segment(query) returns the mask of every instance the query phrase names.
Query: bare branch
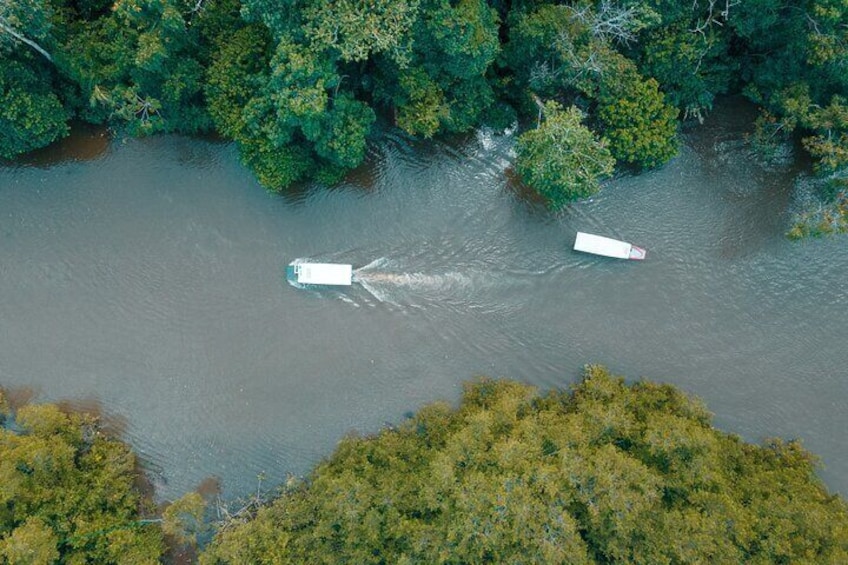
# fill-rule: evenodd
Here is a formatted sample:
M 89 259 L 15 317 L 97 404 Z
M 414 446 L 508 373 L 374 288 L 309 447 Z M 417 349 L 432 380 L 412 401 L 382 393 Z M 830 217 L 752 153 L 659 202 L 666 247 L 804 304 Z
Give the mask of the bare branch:
M 741 0 L 723 0 L 723 8 L 719 8 L 719 4 L 722 0 L 708 0 L 707 14 L 702 22 L 699 17 L 697 26 L 689 31 L 703 35 L 714 25 L 721 27 L 729 20 L 731 8 L 740 4 Z M 693 0 L 693 11 L 697 11 L 700 0 Z
M 48 52 L 35 42 L 18 33 L 4 21 L 0 20 L 0 31 L 4 32 L 10 35 L 15 39 L 27 45 L 39 53 L 51 63 L 54 63 L 52 56 Z
M 597 38 L 628 45 L 636 41 L 638 32 L 645 27 L 644 17 L 650 17 L 643 6 L 638 5 L 622 6 L 614 3 L 609 0 L 604 0 L 593 10 L 589 6 L 571 7 L 574 19 L 589 28 L 593 36 Z

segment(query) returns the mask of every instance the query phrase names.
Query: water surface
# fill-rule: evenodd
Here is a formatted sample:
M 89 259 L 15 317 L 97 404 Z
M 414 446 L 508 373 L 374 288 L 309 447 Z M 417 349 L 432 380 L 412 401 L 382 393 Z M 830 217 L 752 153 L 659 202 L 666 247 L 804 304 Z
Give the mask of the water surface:
M 618 374 L 673 383 L 706 400 L 718 426 L 754 442 L 773 435 L 799 439 L 827 465 L 822 475 L 833 490 L 848 493 L 848 385 L 845 311 L 848 300 L 848 249 L 843 238 L 792 243 L 784 238 L 796 168 L 760 168 L 741 142 L 750 116 L 728 106 L 684 138 L 680 155 L 661 171 L 609 181 L 600 195 L 553 216 L 527 201 L 508 179 L 514 138 L 485 132 L 440 142 L 416 144 L 396 134 L 372 148 L 368 163 L 338 188 L 304 187 L 281 196 L 266 193 L 238 162 L 234 147 L 173 136 L 100 144 L 90 132 L 81 155 L 67 150 L 0 169 L 0 385 L 36 388 L 39 400 L 95 401 L 126 420 L 126 436 L 147 461 L 163 497 L 177 496 L 212 475 L 222 478 L 226 496 L 246 494 L 263 472 L 269 485 L 309 470 L 347 432 L 372 433 L 434 399 L 457 400 L 463 381 L 479 375 L 520 379 L 545 389 L 573 384 L 585 363 L 604 363 Z M 364 283 L 343 291 L 300 291 L 284 282 L 284 264 L 298 257 L 355 264 Z M 575 253 L 570 248 L 577 230 L 628 240 L 649 250 L 646 262 L 618 261 Z

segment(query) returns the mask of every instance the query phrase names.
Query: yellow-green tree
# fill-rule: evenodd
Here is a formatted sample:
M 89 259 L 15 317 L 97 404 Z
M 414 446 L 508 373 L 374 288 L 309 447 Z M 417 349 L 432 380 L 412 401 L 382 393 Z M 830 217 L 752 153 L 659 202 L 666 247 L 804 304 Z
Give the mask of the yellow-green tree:
M 406 422 L 370 438 L 348 437 L 306 480 L 287 488 L 280 498 L 247 523 L 225 528 L 201 557 L 201 564 L 246 563 L 570 563 L 578 564 L 775 563 L 845 564 L 848 560 L 848 510 L 840 497 L 829 494 L 815 474 L 815 459 L 795 442 L 772 441 L 760 447 L 714 429 L 707 409 L 671 386 L 642 382 L 630 386 L 601 367 L 591 366 L 574 389 L 540 394 L 534 388 L 514 382 L 483 380 L 467 385 L 458 409 L 442 403 L 427 406 Z
M 134 486 L 137 475 L 135 458 L 126 445 L 102 434 L 95 418 L 86 415 L 64 413 L 55 404 L 22 406 L 10 419 L 0 418 L 0 564 L 37 563 L 115 563 L 156 564 L 165 549 L 159 525 L 147 523 L 142 518 L 151 507 Z M 0 410 L 4 407 L 0 391 Z
M 618 162 L 630 164 L 638 168 L 652 168 L 662 165 L 676 154 L 677 109 L 667 103 L 663 93 L 659 91 L 657 81 L 652 78 L 645 79 L 638 72 L 634 64 L 623 56 L 615 54 L 600 80 L 597 98 L 597 115 L 602 127 L 603 137 L 607 140 L 610 151 Z

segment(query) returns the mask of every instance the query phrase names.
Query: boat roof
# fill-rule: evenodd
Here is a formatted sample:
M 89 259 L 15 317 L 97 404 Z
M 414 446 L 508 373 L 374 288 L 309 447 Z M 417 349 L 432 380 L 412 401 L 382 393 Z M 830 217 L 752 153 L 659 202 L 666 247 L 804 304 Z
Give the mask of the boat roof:
M 574 250 L 586 252 L 616 258 L 629 259 L 632 245 L 630 243 L 618 240 L 586 233 L 578 232 L 574 244 Z
M 295 270 L 297 277 L 297 282 L 305 284 L 328 285 L 352 285 L 352 265 L 346 264 L 314 263 L 299 263 L 295 265 Z

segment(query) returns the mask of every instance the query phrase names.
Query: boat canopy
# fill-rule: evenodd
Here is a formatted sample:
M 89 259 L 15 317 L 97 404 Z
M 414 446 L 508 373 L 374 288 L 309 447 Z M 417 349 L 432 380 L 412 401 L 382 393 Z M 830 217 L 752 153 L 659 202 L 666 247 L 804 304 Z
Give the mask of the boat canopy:
M 312 263 L 297 263 L 294 267 L 297 282 L 302 284 L 325 285 L 343 285 L 348 286 L 352 284 L 352 265 L 346 264 Z
M 631 258 L 631 250 L 632 246 L 630 243 L 618 240 L 586 233 L 578 232 L 574 244 L 574 250 L 615 258 L 627 259 Z

